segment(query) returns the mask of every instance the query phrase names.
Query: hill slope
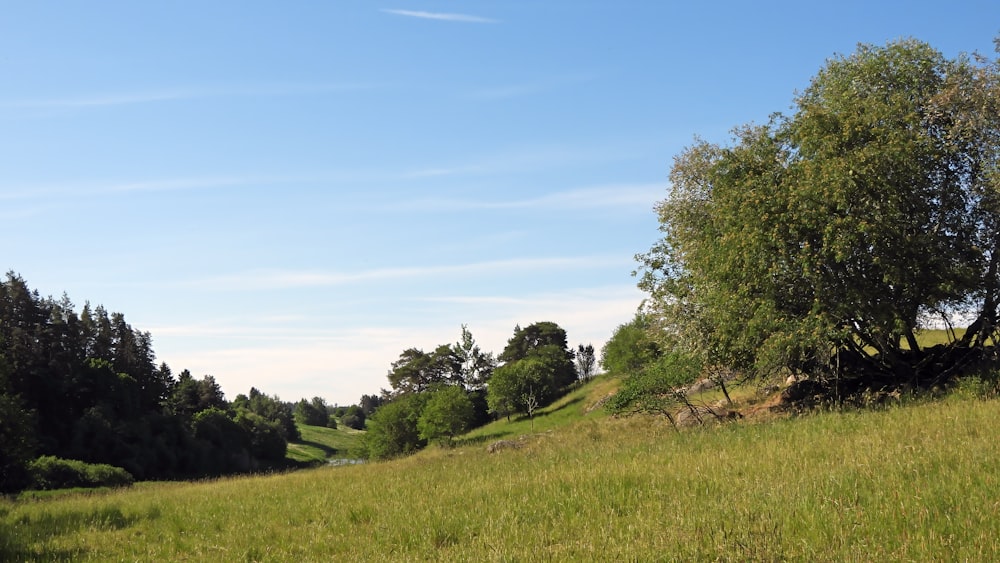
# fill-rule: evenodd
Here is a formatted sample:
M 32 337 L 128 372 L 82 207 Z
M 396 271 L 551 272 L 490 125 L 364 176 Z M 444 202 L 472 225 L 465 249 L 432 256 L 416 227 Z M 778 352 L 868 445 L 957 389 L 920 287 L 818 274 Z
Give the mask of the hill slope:
M 566 427 L 540 432 L 541 417 L 521 448 L 490 454 L 481 442 L 453 449 L 431 448 L 409 458 L 360 466 L 328 467 L 264 477 L 248 477 L 196 483 L 142 484 L 124 492 L 21 503 L 0 501 L 0 559 L 63 558 L 77 560 L 328 560 L 342 555 L 357 560 L 568 560 L 883 560 L 995 560 L 1000 554 L 1000 445 L 989 430 L 1000 415 L 1000 402 L 954 397 L 946 400 L 878 411 L 819 414 L 762 424 L 740 423 L 677 433 L 661 420 L 582 415 Z M 582 400 L 550 413 L 552 420 L 583 407 Z M 480 435 L 499 434 L 506 420 Z
M 335 429 L 325 427 L 297 424 L 301 437 L 299 441 L 289 443 L 286 457 L 296 462 L 308 464 L 317 463 L 325 463 L 328 459 L 348 457 L 350 451 L 356 448 L 364 432 L 341 426 Z

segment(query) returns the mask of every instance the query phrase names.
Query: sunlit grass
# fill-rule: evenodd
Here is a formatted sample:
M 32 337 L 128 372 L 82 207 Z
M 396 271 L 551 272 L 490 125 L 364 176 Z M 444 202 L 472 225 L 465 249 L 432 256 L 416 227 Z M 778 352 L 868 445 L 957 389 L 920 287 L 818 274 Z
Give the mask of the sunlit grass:
M 764 423 L 743 422 L 677 433 L 661 420 L 641 417 L 618 419 L 579 410 L 602 393 L 596 384 L 578 391 L 585 397 L 561 410 L 554 404 L 549 416 L 567 416 L 568 426 L 536 427 L 522 448 L 488 454 L 484 441 L 452 449 L 433 447 L 412 457 L 384 463 L 193 483 L 140 484 L 129 490 L 0 505 L 0 559 L 231 561 L 425 560 L 510 561 L 551 560 L 693 561 L 799 560 L 803 561 L 996 560 L 1000 552 L 1000 447 L 990 431 L 1000 413 L 1000 402 L 957 397 L 877 411 L 831 412 Z M 508 425 L 521 428 L 507 437 L 527 434 L 527 420 Z M 491 432 L 496 435 L 507 421 L 500 421 Z
M 341 426 L 336 429 L 299 424 L 298 426 L 301 436 L 300 440 L 288 444 L 287 457 L 293 461 L 308 463 L 320 463 L 332 458 L 345 458 L 351 456 L 350 452 L 356 449 L 364 432 Z

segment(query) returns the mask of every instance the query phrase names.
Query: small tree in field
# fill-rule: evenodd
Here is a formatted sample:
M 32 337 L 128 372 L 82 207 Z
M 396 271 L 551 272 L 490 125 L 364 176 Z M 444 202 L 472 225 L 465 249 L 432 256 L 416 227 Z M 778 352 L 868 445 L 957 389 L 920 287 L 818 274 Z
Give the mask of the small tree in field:
M 533 433 L 533 416 L 539 405 L 538 397 L 532 388 L 529 387 L 529 391 L 522 396 L 522 400 L 525 410 L 529 417 L 531 429 Z

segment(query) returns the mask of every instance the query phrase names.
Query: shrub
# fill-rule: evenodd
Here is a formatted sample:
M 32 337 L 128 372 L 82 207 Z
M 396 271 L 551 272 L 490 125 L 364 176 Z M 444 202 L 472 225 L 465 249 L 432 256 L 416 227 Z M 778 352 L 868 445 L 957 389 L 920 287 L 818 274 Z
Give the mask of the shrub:
M 91 464 L 76 460 L 61 459 L 54 456 L 43 456 L 29 463 L 28 468 L 32 488 L 46 490 L 80 487 L 90 488 L 108 486 L 115 487 L 131 485 L 134 481 L 133 476 L 127 471 L 119 467 L 103 464 Z

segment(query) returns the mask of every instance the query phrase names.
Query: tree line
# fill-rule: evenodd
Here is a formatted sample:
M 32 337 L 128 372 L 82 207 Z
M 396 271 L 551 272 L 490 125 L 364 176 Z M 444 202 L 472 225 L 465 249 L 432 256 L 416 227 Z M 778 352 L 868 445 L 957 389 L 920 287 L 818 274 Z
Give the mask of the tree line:
M 151 334 L 132 327 L 123 315 L 86 303 L 78 313 L 69 297 L 42 297 L 15 273 L 9 272 L 0 284 L 0 492 L 81 483 L 95 484 L 95 474 L 115 482 L 156 479 L 185 479 L 288 467 L 287 443 L 300 439 L 298 424 L 368 430 L 360 455 L 381 459 L 412 452 L 431 442 L 447 443 L 470 428 L 504 415 L 529 414 L 555 399 L 581 375 L 587 378 L 594 370 L 593 347 L 580 345 L 578 354 L 567 347 L 565 330 L 548 321 L 518 328 L 500 356 L 482 351 L 465 325 L 458 343 L 439 346 L 430 353 L 407 348 L 387 373 L 391 390 L 361 397 L 357 405 L 333 406 L 318 396 L 289 403 L 254 388 L 228 402 L 213 376 L 194 377 L 187 369 L 175 374 L 166 363 L 156 363 Z
M 40 297 L 20 276 L 9 272 L 0 284 L 0 491 L 13 491 L 45 482 L 46 476 L 32 474 L 31 467 L 49 467 L 68 472 L 79 464 L 57 463 L 53 459 L 119 467 L 136 479 L 166 479 L 193 478 L 285 466 L 287 442 L 299 438 L 295 418 L 304 418 L 306 409 L 253 389 L 229 403 L 212 375 L 196 378 L 186 369 L 175 375 L 165 363 L 156 364 L 150 333 L 133 328 L 121 313 L 108 313 L 104 307 L 85 304 L 78 314 L 68 296 L 57 299 Z M 324 401 L 315 399 L 307 405 L 315 410 L 323 408 L 323 426 L 330 422 Z M 45 457 L 47 463 L 31 465 L 34 459 Z
M 536 409 L 546 406 L 566 392 L 578 379 L 590 377 L 595 369 L 594 346 L 580 344 L 576 353 L 568 347 L 566 331 L 555 323 L 546 321 L 534 323 L 524 328 L 517 326 L 503 351 L 498 355 L 481 350 L 467 327 L 463 326 L 460 340 L 456 343 L 439 345 L 430 354 L 415 348 L 404 350 L 397 361 L 393 362 L 387 376 L 391 389 L 381 392 L 382 402 L 368 421 L 362 455 L 376 459 L 384 459 L 412 453 L 433 442 L 449 445 L 460 434 L 498 418 L 521 414 L 533 417 Z

